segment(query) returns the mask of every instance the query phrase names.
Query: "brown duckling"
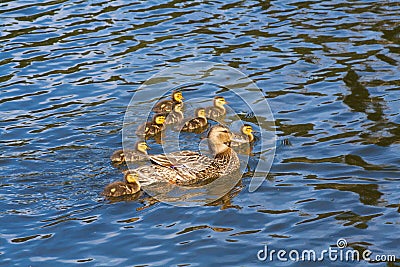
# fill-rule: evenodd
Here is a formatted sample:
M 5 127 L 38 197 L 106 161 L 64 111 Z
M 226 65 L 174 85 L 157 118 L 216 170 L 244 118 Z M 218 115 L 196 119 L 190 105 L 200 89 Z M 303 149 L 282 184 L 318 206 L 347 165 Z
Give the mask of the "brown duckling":
M 207 118 L 206 117 L 206 113 L 204 108 L 198 108 L 197 110 L 196 108 L 195 114 L 197 117 L 190 120 L 186 122 L 185 123 L 182 128 L 181 131 L 192 132 L 194 132 L 205 128 L 208 124 Z
M 170 112 L 172 111 L 175 104 L 179 104 L 183 104 L 183 98 L 182 93 L 183 92 L 177 91 L 173 91 L 172 94 L 172 99 L 170 100 L 164 100 L 159 102 L 153 107 L 153 111 L 157 113 L 166 112 Z M 182 105 L 182 109 L 183 107 L 183 105 Z
M 125 162 L 125 161 L 130 162 L 135 162 L 142 161 L 148 159 L 148 157 L 147 150 L 150 149 L 148 145 L 143 141 L 141 141 L 136 143 L 135 148 L 134 150 L 127 150 L 124 152 L 123 150 L 119 150 L 115 151 L 111 157 L 111 160 L 113 164 L 121 164 Z
M 254 140 L 253 130 L 252 126 L 248 124 L 244 124 L 241 128 L 241 133 L 238 134 L 234 134 L 233 133 L 231 146 L 233 147 L 238 146 L 245 144 L 249 144 L 253 142 Z
M 110 184 L 106 186 L 102 194 L 103 195 L 107 197 L 117 197 L 134 194 L 140 191 L 141 187 L 140 183 L 139 182 L 139 176 L 137 172 L 126 171 L 124 175 L 124 181 L 117 181 Z
M 174 103 L 173 109 L 167 116 L 164 124 L 166 125 L 177 124 L 181 123 L 183 121 L 184 117 L 184 115 L 182 111 L 183 104 L 181 103 L 176 103 L 175 105 Z
M 206 108 L 206 112 L 207 116 L 208 117 L 212 119 L 216 119 L 226 115 L 226 110 L 224 106 L 227 103 L 224 97 L 220 96 L 215 96 L 213 102 L 213 106 L 209 107 Z
M 136 132 L 137 136 L 143 136 L 146 138 L 154 136 L 162 132 L 165 128 L 164 122 L 165 122 L 166 115 L 163 113 L 159 114 L 155 114 L 151 122 L 148 122 L 139 126 Z

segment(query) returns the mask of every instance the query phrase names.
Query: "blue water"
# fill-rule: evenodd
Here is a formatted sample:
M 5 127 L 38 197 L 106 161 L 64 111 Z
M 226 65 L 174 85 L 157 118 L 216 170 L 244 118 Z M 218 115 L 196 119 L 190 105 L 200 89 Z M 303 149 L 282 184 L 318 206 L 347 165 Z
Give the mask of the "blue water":
M 396 255 L 397 263 L 377 263 L 373 266 L 392 266 L 399 264 L 398 239 L 399 234 L 400 130 L 400 70 L 400 1 L 209 1 L 205 2 L 163 1 L 123 1 L 3 1 L 0 5 L 0 113 L 2 118 L 0 122 L 0 262 L 2 266 L 47 266 L 77 264 L 103 266 L 256 266 L 260 265 L 363 266 L 373 264 L 366 262 L 300 262 L 259 261 L 256 254 L 267 244 L 270 249 L 322 250 L 336 247 L 338 238 L 346 238 L 347 250 L 372 251 L 372 258 L 379 253 Z M 253 169 L 249 169 L 231 192 L 212 205 L 184 208 L 154 202 L 145 194 L 136 201 L 107 201 L 99 194 L 108 183 L 122 178 L 120 170 L 111 165 L 109 158 L 113 151 L 122 147 L 122 127 L 126 107 L 142 83 L 164 68 L 199 60 L 225 64 L 239 70 L 252 79 L 261 90 L 273 113 L 278 145 L 271 170 L 260 188 L 251 194 L 248 190 Z M 185 91 L 188 99 L 201 93 L 201 87 Z M 251 162 L 263 156 L 257 142 Z M 250 116 L 243 119 L 254 124 Z

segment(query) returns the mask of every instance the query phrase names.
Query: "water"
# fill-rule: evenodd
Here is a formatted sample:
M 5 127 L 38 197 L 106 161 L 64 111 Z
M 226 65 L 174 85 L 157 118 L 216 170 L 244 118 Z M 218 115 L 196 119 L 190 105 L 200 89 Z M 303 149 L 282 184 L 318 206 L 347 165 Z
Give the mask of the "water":
M 374 254 L 395 254 L 399 262 L 398 245 L 399 228 L 400 108 L 399 83 L 400 1 L 226 1 L 196 2 L 174 1 L 161 3 L 154 1 L 51 1 L 34 3 L 27 1 L 4 1 L 0 4 L 1 28 L 0 88 L 1 134 L 0 179 L 0 261 L 3 266 L 52 266 L 56 264 L 114 265 L 133 266 L 200 266 L 214 264 L 250 266 L 272 264 L 257 260 L 257 252 L 267 244 L 270 249 L 313 249 L 318 252 L 335 246 L 338 238 L 346 238 L 349 249 L 371 250 Z M 292 144 L 278 146 L 270 174 L 258 190 L 248 193 L 251 171 L 245 173 L 241 183 L 220 201 L 208 206 L 183 208 L 153 202 L 144 196 L 134 201 L 108 202 L 98 195 L 108 183 L 121 178 L 120 171 L 110 164 L 109 156 L 122 145 L 121 129 L 125 110 L 134 93 L 144 81 L 165 67 L 201 60 L 226 64 L 245 73 L 261 88 L 273 111 L 279 143 Z M 326 261 L 306 264 L 318 266 L 356 265 L 365 266 L 366 262 L 341 263 Z M 292 261 L 280 262 L 275 258 L 273 265 L 296 265 Z M 379 263 L 374 266 L 393 266 L 393 263 Z

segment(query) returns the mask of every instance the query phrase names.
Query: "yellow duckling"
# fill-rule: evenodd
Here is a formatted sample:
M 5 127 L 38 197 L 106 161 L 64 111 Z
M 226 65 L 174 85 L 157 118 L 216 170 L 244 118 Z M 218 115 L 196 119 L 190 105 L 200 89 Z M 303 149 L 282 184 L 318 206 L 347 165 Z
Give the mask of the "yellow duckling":
M 182 122 L 184 118 L 184 115 L 182 111 L 183 104 L 181 103 L 177 103 L 176 105 L 175 103 L 173 109 L 167 116 L 164 124 L 169 125 L 174 124 L 178 124 Z
M 171 112 L 173 110 L 173 106 L 176 104 L 182 104 L 182 109 L 183 107 L 183 99 L 184 99 L 181 92 L 179 91 L 173 91 L 172 94 L 172 99 L 170 100 L 164 100 L 159 102 L 153 107 L 153 111 L 157 113 L 167 112 Z
M 125 152 L 122 150 L 118 150 L 113 153 L 111 157 L 111 160 L 113 164 L 121 164 L 127 161 L 128 162 L 135 162 L 142 161 L 148 159 L 148 157 L 147 150 L 150 149 L 148 145 L 143 141 L 141 141 L 136 143 L 135 148 L 134 150 L 126 150 Z
M 240 165 L 239 159 L 235 151 L 230 147 L 231 139 L 231 133 L 228 128 L 220 125 L 215 125 L 210 130 L 208 137 L 208 144 L 211 151 L 214 156 L 213 158 L 208 157 L 199 153 L 191 151 L 179 151 L 163 155 L 148 156 L 153 163 L 152 165 L 140 167 L 134 170 L 140 177 L 140 183 L 144 186 L 155 184 L 161 182 L 166 182 L 186 186 L 194 186 L 208 183 L 222 176 L 226 176 L 235 172 L 239 169 Z
M 162 113 L 163 114 L 155 114 L 151 122 L 148 122 L 138 127 L 136 134 L 139 136 L 145 137 L 146 138 L 154 136 L 162 132 L 165 128 L 164 121 L 165 123 L 166 115 Z
M 233 134 L 232 139 L 231 147 L 239 146 L 243 144 L 248 144 L 253 142 L 254 140 L 253 129 L 251 125 L 245 124 L 241 127 L 241 133 L 239 134 Z
M 190 120 L 186 122 L 185 123 L 182 128 L 181 131 L 194 132 L 201 130 L 203 130 L 207 125 L 208 127 L 208 122 L 206 117 L 206 113 L 204 108 L 198 108 L 197 110 L 196 108 L 195 114 L 197 117 Z
M 124 175 L 124 181 L 120 181 L 114 182 L 106 186 L 102 194 L 103 195 L 107 197 L 118 197 L 122 196 L 135 194 L 140 191 L 141 187 L 140 183 L 139 182 L 139 177 L 138 173 L 134 172 L 126 171 Z
M 212 119 L 217 119 L 226 115 L 226 110 L 224 106 L 227 103 L 224 97 L 220 96 L 215 96 L 213 102 L 213 106 L 209 107 L 206 108 L 206 112 L 207 116 L 208 117 Z

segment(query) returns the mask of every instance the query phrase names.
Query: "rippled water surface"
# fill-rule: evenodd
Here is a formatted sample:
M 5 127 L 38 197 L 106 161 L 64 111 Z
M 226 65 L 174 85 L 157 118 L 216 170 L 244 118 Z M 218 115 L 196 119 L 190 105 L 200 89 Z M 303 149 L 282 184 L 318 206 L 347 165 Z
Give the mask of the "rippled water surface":
M 4 1 L 0 3 L 1 32 L 0 37 L 0 150 L 0 263 L 5 266 L 48 266 L 77 263 L 102 266 L 185 266 L 230 265 L 251 266 L 272 264 L 257 260 L 257 252 L 267 244 L 270 249 L 313 249 L 317 251 L 336 247 L 338 238 L 345 238 L 349 248 L 362 252 L 369 248 L 374 254 L 394 254 L 399 262 L 400 104 L 400 1 L 163 1 L 63 1 Z M 114 150 L 121 148 L 121 131 L 125 110 L 132 96 L 142 83 L 163 68 L 200 60 L 226 64 L 239 70 L 252 79 L 262 91 L 273 112 L 278 146 L 271 170 L 260 188 L 251 194 L 248 189 L 253 170 L 250 164 L 241 181 L 230 193 L 211 205 L 191 208 L 180 208 L 151 201 L 144 194 L 139 200 L 111 202 L 103 199 L 100 194 L 106 184 L 122 178 L 119 170 L 111 165 L 109 158 Z M 324 261 L 307 263 L 314 266 L 367 265 L 365 261 L 349 263 Z M 188 98 L 201 92 L 195 88 L 184 92 Z M 293 262 L 278 262 L 275 257 L 273 265 L 300 265 Z M 256 145 L 252 161 L 261 156 Z M 373 266 L 394 266 L 396 263 L 378 263 Z M 222 89 L 219 94 L 230 94 Z M 243 116 L 252 124 L 251 117 Z

